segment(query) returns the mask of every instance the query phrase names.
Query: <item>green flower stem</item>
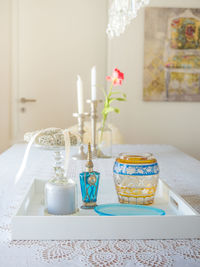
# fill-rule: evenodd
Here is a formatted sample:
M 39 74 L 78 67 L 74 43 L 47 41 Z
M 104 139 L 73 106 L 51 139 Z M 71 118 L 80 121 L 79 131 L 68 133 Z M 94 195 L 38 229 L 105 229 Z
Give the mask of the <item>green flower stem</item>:
M 113 91 L 113 84 L 112 82 L 110 89 L 108 93 L 107 94 L 105 90 L 103 91 L 104 93 L 105 99 L 104 103 L 104 107 L 102 111 L 102 121 L 100 137 L 99 143 L 101 144 L 103 140 L 103 133 L 105 129 L 105 126 L 108 115 L 111 112 L 119 113 L 121 111 L 118 108 L 111 106 L 111 103 L 116 100 L 117 101 L 126 101 L 126 94 L 125 94 L 120 91 Z M 116 95 L 120 95 L 118 96 L 116 98 Z
M 102 122 L 101 132 L 100 137 L 100 145 L 102 143 L 103 139 L 103 134 L 105 126 L 105 121 L 106 123 L 107 116 L 104 116 Z
M 103 134 L 105 126 L 106 121 L 107 119 L 108 113 L 106 114 L 103 113 L 103 117 L 101 129 L 100 140 L 100 144 L 102 143 L 103 139 Z M 109 98 L 112 94 L 113 84 L 111 84 L 110 90 L 107 97 L 106 93 L 105 96 L 104 109 L 108 107 L 109 107 Z

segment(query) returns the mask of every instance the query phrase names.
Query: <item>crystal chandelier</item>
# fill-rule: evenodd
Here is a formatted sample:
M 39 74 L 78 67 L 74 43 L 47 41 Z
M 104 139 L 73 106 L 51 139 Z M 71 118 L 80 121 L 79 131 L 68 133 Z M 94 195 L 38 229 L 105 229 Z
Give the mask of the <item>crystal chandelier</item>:
M 108 37 L 111 39 L 115 36 L 118 36 L 124 32 L 127 24 L 128 25 L 131 21 L 132 19 L 136 17 L 139 9 L 144 6 L 148 4 L 150 0 L 112 0 L 109 11 L 109 18 L 107 30 Z

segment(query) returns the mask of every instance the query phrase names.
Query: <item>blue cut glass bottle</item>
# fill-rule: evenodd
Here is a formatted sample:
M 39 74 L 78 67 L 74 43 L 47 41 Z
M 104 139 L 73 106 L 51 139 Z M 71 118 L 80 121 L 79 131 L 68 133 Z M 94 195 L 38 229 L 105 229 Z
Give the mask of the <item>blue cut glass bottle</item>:
M 80 182 L 82 197 L 83 204 L 81 207 L 81 208 L 88 209 L 94 208 L 96 206 L 98 190 L 99 185 L 100 173 L 95 171 L 93 171 L 93 164 L 92 159 L 91 146 L 89 142 L 88 147 L 88 156 L 86 166 L 86 171 L 81 173 L 80 174 Z

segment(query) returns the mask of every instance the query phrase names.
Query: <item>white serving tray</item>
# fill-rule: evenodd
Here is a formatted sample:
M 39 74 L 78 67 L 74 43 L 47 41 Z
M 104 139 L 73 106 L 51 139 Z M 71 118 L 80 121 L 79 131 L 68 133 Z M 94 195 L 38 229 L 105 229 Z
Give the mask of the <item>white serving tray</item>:
M 159 182 L 155 199 L 154 204 L 150 206 L 161 208 L 166 212 L 166 216 L 99 216 L 92 210 L 79 210 L 75 215 L 61 216 L 48 215 L 45 211 L 44 202 L 44 180 L 34 180 L 25 197 L 19 209 L 13 218 L 11 231 L 13 240 L 48 240 L 87 239 L 172 239 L 195 238 L 200 238 L 200 215 L 185 201 L 181 197 L 175 193 L 161 179 Z M 109 199 L 112 195 L 110 203 L 113 203 L 113 199 L 117 202 L 116 194 L 114 190 L 105 190 L 99 193 L 98 198 L 98 203 L 106 203 L 105 199 Z

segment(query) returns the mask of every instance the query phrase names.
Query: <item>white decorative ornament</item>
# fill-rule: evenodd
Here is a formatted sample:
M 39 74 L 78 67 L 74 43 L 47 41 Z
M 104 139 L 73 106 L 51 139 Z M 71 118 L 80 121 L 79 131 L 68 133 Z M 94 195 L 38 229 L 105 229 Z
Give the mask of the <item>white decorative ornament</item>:
M 109 11 L 109 19 L 106 33 L 107 31 L 108 36 L 111 40 L 114 36 L 118 36 L 124 32 L 126 27 L 131 21 L 133 19 L 136 17 L 139 9 L 148 4 L 150 0 L 112 0 Z
M 34 143 L 36 145 L 47 147 L 56 146 L 65 146 L 65 141 L 63 131 L 65 130 L 58 128 L 46 128 L 48 129 L 44 129 L 32 132 L 27 132 L 24 136 L 24 141 L 28 142 L 29 143 L 32 137 L 35 136 Z M 77 134 L 70 132 L 69 131 L 71 145 L 76 145 L 79 141 L 79 137 Z

